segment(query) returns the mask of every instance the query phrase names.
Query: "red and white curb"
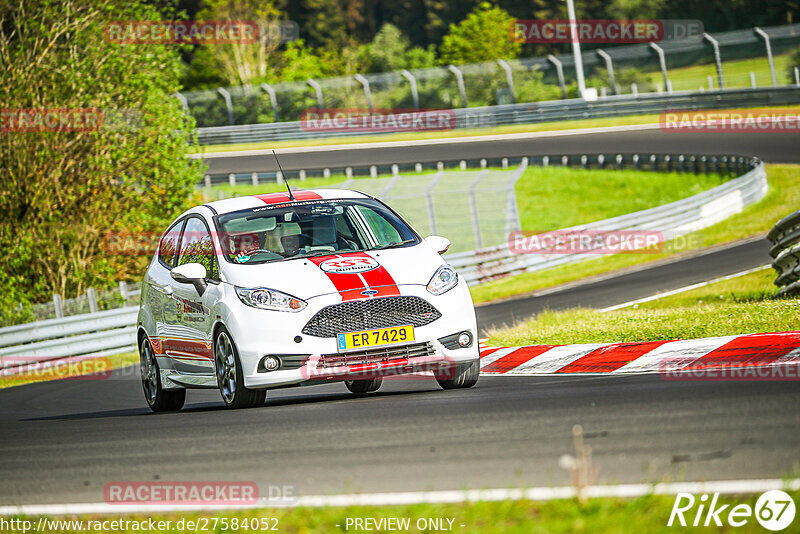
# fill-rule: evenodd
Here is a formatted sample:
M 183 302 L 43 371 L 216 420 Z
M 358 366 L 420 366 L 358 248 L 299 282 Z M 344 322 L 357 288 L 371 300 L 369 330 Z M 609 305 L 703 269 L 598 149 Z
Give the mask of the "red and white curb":
M 625 374 L 656 373 L 666 371 L 688 371 L 721 368 L 744 368 L 781 366 L 789 364 L 800 364 L 800 332 L 778 332 L 683 340 L 623 343 L 557 345 L 536 345 L 517 347 L 494 347 L 486 345 L 487 339 L 480 340 L 481 374 L 494 375 L 604 374 Z

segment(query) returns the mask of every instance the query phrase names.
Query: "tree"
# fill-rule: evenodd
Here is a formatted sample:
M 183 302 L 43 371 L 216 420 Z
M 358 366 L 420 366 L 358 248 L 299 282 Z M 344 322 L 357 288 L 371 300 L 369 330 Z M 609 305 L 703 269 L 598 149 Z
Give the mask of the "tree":
M 280 25 L 282 15 L 274 0 L 206 0 L 206 7 L 197 14 L 198 20 L 237 20 L 254 21 L 258 28 L 258 38 L 256 42 L 247 42 L 224 44 L 202 45 L 203 52 L 197 56 L 197 60 L 211 61 L 227 85 L 249 85 L 263 82 L 274 77 L 280 53 L 281 38 Z
M 454 64 L 473 63 L 501 59 L 511 59 L 517 57 L 521 48 L 521 43 L 511 40 L 510 29 L 515 19 L 505 11 L 484 1 L 459 24 L 450 24 L 449 33 L 444 37 L 440 50 L 440 63 L 445 64 Z
M 416 47 L 412 49 L 408 38 L 394 25 L 387 23 L 379 31 L 371 43 L 360 47 L 359 52 L 362 62 L 368 72 L 384 72 L 404 69 L 421 68 L 433 66 L 435 62 L 435 52 L 432 47 L 425 49 Z
M 195 185 L 203 175 L 198 164 L 187 158 L 189 134 L 194 126 L 173 94 L 178 88 L 181 61 L 174 45 L 116 44 L 105 38 L 103 30 L 107 21 L 132 20 L 160 20 L 173 15 L 160 13 L 150 6 L 133 1 L 122 4 L 108 0 L 19 0 L 0 3 L 0 100 L 3 104 L 5 130 L 0 137 L 0 271 L 0 307 L 7 311 L 17 304 L 51 299 L 51 292 L 66 297 L 83 292 L 88 286 L 107 287 L 122 279 L 139 279 L 149 256 L 122 256 L 107 247 L 106 233 L 117 231 L 140 233 L 162 231 L 173 218 L 185 208 Z M 36 131 L 19 127 L 24 111 L 59 110 L 62 117 L 70 113 L 94 113 L 101 118 L 81 129 L 53 127 Z M 114 123 L 113 116 L 132 119 Z

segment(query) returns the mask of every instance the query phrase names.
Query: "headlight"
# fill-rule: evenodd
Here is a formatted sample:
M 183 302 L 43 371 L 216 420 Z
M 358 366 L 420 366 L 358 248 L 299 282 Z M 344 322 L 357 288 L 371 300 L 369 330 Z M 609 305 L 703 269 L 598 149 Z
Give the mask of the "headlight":
M 440 295 L 448 291 L 457 285 L 458 281 L 458 276 L 456 270 L 449 265 L 443 265 L 438 268 L 427 285 L 427 290 L 434 295 Z
M 297 312 L 302 310 L 307 306 L 306 302 L 302 300 L 281 292 L 265 288 L 241 288 L 237 287 L 236 292 L 240 300 L 246 305 L 257 308 L 262 309 L 278 311 Z

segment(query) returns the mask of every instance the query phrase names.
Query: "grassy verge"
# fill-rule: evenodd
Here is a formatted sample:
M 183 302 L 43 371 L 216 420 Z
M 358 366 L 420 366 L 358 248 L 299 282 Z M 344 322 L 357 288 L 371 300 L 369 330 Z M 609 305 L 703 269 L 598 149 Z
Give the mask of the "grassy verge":
M 646 496 L 634 499 L 596 498 L 582 504 L 574 499 L 533 502 L 527 500 L 454 504 L 426 504 L 399 506 L 269 509 L 207 513 L 128 515 L 123 518 L 130 521 L 141 521 L 151 518 L 157 521 L 170 521 L 168 527 L 159 532 L 178 532 L 189 531 L 188 522 L 206 524 L 211 532 L 241 532 L 245 529 L 222 528 L 220 524 L 223 517 L 230 525 L 235 518 L 237 524 L 265 519 L 269 525 L 276 525 L 275 530 L 284 533 L 322 533 L 364 531 L 354 528 L 352 521 L 356 519 L 408 518 L 408 530 L 373 529 L 379 532 L 433 532 L 437 529 L 419 529 L 416 522 L 428 519 L 444 519 L 445 530 L 460 533 L 526 533 L 570 532 L 575 533 L 618 533 L 671 532 L 680 526 L 667 527 L 675 496 Z M 722 522 L 727 521 L 727 513 L 736 505 L 745 504 L 754 509 L 758 495 L 734 496 L 721 495 L 716 506 L 729 505 L 720 516 Z M 693 531 L 704 532 L 733 531 L 746 533 L 764 531 L 754 517 L 749 517 L 745 525 L 737 528 L 691 527 Z M 88 521 L 106 521 L 109 516 L 79 516 L 66 519 Z M 698 510 L 696 506 L 684 516 L 690 526 Z M 70 533 L 85 532 L 67 528 L 50 532 Z M 787 492 L 797 502 L 800 492 Z M 134 529 L 120 529 L 115 532 L 139 532 Z M 182 519 L 183 529 L 175 528 Z
M 665 248 L 666 252 L 650 254 L 623 254 L 601 257 L 542 271 L 522 274 L 479 285 L 471 289 L 476 304 L 523 294 L 592 276 L 663 259 L 697 246 L 707 247 L 754 236 L 765 235 L 778 220 L 797 209 L 800 204 L 800 165 L 767 165 L 767 176 L 770 188 L 766 196 L 758 203 L 748 207 L 741 213 L 672 244 L 668 243 Z M 764 258 L 766 264 L 769 258 Z
M 139 362 L 139 357 L 137 353 L 126 353 L 105 357 L 100 357 L 82 361 L 72 365 L 58 364 L 42 369 L 32 369 L 18 375 L 0 375 L 0 389 L 20 385 L 56 380 L 72 380 L 91 379 L 90 375 L 98 375 L 95 379 L 101 379 L 103 374 L 113 370 L 135 364 Z
M 602 127 L 653 124 L 660 123 L 660 114 L 646 114 L 617 117 L 561 121 L 499 126 L 488 128 L 469 128 L 445 131 L 432 131 L 405 133 L 383 134 L 303 140 L 269 141 L 250 143 L 224 144 L 194 147 L 193 152 L 198 153 L 290 148 L 384 142 L 416 141 L 507 134 L 554 131 Z M 773 109 L 796 109 L 796 106 L 774 106 Z M 748 108 L 736 108 L 729 111 L 743 111 Z
M 776 274 L 771 268 L 631 307 L 608 312 L 580 308 L 562 311 L 545 311 L 531 320 L 510 328 L 497 330 L 490 334 L 490 344 L 508 346 L 519 345 L 649 341 L 669 339 L 685 339 L 748 333 L 797 330 L 797 317 L 800 310 L 800 298 L 775 299 L 777 288 L 772 284 Z

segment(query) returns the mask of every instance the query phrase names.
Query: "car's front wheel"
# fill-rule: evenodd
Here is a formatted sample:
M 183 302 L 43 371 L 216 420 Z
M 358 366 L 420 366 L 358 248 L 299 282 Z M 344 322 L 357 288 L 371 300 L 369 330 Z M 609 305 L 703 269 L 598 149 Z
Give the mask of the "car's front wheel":
M 440 373 L 435 374 L 438 384 L 444 389 L 454 389 L 469 388 L 475 385 L 478 380 L 480 372 L 480 361 L 476 359 L 472 362 L 468 364 L 459 366 L 453 366 Z
M 177 411 L 181 409 L 185 403 L 186 389 L 165 390 L 161 384 L 159 367 L 151 344 L 148 338 L 143 336 L 141 340 L 139 348 L 140 358 L 140 369 L 144 394 L 149 407 L 153 412 L 172 411 Z
M 377 377 L 372 379 L 352 380 L 345 381 L 345 385 L 349 391 L 355 394 L 360 395 L 376 391 L 381 387 L 383 379 L 382 377 Z
M 246 388 L 244 384 L 243 371 L 236 348 L 229 333 L 222 327 L 217 333 L 214 344 L 215 370 L 218 386 L 225 405 L 230 408 L 245 408 L 263 405 L 266 397 L 266 390 L 257 390 Z

